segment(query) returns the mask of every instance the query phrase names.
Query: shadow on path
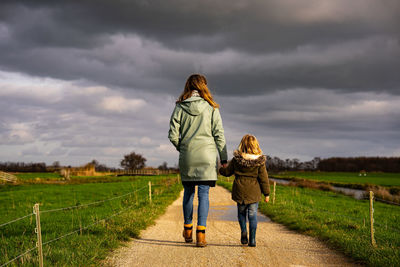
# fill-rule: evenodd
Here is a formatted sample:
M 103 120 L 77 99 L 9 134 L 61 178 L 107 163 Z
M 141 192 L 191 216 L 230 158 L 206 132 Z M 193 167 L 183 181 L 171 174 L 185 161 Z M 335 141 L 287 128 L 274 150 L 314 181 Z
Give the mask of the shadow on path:
M 144 239 L 135 239 L 134 242 L 146 244 L 156 245 L 163 246 L 185 247 L 196 247 L 195 244 L 195 242 L 191 243 L 187 243 L 179 241 L 160 240 L 154 239 L 148 239 L 142 238 Z M 207 246 L 224 247 L 242 247 L 244 246 L 233 244 L 219 244 L 207 243 Z

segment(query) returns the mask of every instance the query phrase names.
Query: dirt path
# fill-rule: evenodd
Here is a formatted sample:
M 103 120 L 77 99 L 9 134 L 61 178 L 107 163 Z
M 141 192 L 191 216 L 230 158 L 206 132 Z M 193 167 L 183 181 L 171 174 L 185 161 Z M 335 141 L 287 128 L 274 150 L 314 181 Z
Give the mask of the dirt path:
M 116 251 L 112 256 L 105 261 L 106 266 L 229 266 L 354 266 L 351 261 L 339 253 L 331 250 L 314 238 L 299 234 L 289 230 L 279 224 L 271 222 L 268 218 L 260 214 L 258 215 L 259 221 L 257 233 L 257 247 L 253 248 L 240 245 L 240 231 L 236 216 L 236 205 L 230 198 L 230 193 L 223 188 L 218 186 L 210 189 L 210 209 L 206 234 L 208 246 L 204 248 L 197 248 L 194 243 L 185 244 L 181 235 L 183 227 L 182 202 L 182 196 L 169 207 L 166 213 L 157 220 L 155 225 L 142 232 L 140 239 L 135 239 Z M 194 222 L 198 221 L 195 217 Z

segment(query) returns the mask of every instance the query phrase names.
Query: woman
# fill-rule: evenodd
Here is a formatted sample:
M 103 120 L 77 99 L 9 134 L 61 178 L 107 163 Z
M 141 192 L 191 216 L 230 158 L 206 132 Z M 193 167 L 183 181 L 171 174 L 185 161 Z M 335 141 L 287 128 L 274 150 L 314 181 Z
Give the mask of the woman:
M 196 232 L 196 246 L 201 247 L 206 247 L 205 232 L 209 206 L 209 187 L 214 187 L 217 179 L 217 157 L 219 153 L 221 163 L 226 167 L 227 157 L 226 145 L 221 117 L 219 111 L 219 106 L 214 100 L 207 86 L 207 80 L 203 75 L 193 74 L 187 80 L 183 92 L 176 102 L 175 108 L 171 116 L 169 135 L 169 139 L 179 152 L 179 165 L 182 183 L 184 188 L 183 208 L 184 218 L 184 225 L 183 236 L 186 242 L 193 242 L 192 233 L 193 225 L 192 221 L 193 211 L 193 201 L 196 185 L 198 188 L 198 218 Z

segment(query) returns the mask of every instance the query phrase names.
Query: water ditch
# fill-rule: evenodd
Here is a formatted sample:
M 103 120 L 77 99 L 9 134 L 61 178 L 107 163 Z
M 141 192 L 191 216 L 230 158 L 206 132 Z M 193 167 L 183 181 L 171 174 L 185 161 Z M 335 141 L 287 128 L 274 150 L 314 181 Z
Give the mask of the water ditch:
M 356 189 L 344 187 L 332 186 L 335 192 L 343 193 L 343 194 L 351 196 L 359 200 L 364 198 L 364 193 L 365 195 L 366 191 L 360 189 Z M 278 184 L 285 185 L 289 184 L 291 181 L 291 180 L 279 178 L 269 178 L 270 181 L 274 181 Z

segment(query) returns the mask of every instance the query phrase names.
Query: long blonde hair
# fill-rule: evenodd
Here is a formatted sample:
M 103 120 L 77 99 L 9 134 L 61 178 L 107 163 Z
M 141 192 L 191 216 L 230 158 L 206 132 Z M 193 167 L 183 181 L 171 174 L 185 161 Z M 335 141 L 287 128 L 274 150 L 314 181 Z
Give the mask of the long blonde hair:
M 256 155 L 260 155 L 262 154 L 262 150 L 260 148 L 259 143 L 255 136 L 249 134 L 245 134 L 247 135 L 244 135 L 238 147 L 238 151 L 241 153 L 252 154 Z
M 219 108 L 219 106 L 213 99 L 212 95 L 209 90 L 205 76 L 198 74 L 192 74 L 187 80 L 184 89 L 183 93 L 180 96 L 176 102 L 177 103 L 179 103 L 185 100 L 190 97 L 191 97 L 193 90 L 197 90 L 202 98 L 208 102 L 213 108 Z

